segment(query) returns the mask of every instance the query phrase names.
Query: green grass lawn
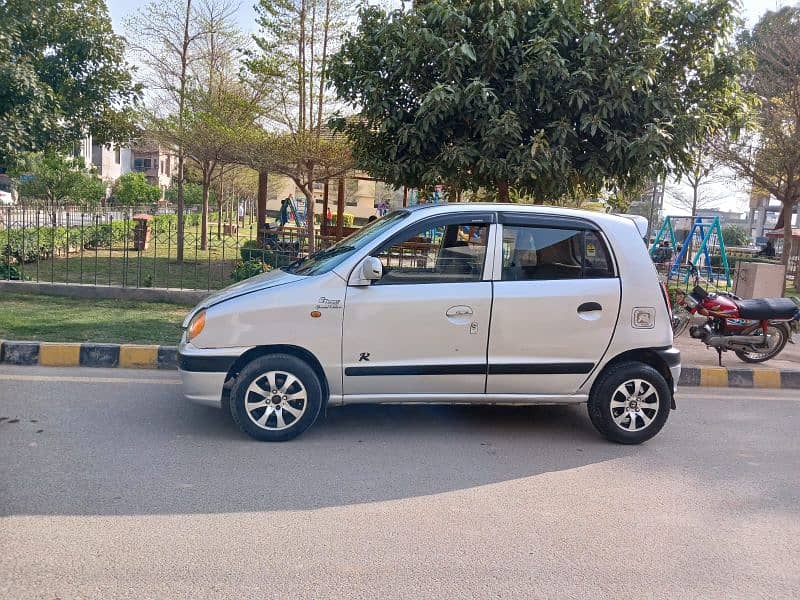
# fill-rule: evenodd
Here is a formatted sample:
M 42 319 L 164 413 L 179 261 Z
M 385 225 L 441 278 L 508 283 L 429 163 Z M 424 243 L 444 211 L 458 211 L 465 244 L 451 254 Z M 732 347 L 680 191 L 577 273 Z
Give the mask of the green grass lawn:
M 173 304 L 114 300 L 88 300 L 72 298 L 3 293 L 0 297 L 0 339 L 69 342 L 92 342 L 178 345 L 181 333 L 180 324 L 190 307 Z

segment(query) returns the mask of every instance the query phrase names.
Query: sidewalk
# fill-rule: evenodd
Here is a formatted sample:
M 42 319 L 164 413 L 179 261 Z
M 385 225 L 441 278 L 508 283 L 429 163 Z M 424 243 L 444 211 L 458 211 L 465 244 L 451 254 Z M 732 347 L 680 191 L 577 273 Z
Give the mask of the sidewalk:
M 778 357 L 763 363 L 745 363 L 738 358 L 733 351 L 724 352 L 722 356 L 722 366 L 731 369 L 740 369 L 744 368 L 757 370 L 764 369 L 796 370 L 800 369 L 800 334 L 794 334 L 794 344 L 788 343 Z M 707 347 L 700 340 L 689 338 L 688 331 L 674 340 L 674 346 L 681 350 L 681 363 L 686 366 L 709 367 L 718 367 L 718 356 L 715 350 Z

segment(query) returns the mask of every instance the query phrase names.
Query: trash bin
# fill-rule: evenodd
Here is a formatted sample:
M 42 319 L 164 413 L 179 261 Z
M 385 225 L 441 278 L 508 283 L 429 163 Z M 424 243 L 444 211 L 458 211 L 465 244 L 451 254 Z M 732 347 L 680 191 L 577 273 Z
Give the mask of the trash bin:
M 133 219 L 135 223 L 134 234 L 134 249 L 137 251 L 144 251 L 148 250 L 152 231 L 150 226 L 150 222 L 153 217 L 147 214 L 138 214 L 133 216 Z

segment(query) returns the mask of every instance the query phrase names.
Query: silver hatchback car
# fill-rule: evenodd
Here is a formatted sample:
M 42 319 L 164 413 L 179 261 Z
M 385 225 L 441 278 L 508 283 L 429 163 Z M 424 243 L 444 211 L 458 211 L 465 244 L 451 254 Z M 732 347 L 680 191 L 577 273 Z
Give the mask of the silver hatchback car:
M 333 246 L 287 266 L 224 289 L 203 301 L 186 317 L 179 353 L 179 367 L 187 399 L 227 408 L 242 431 L 259 440 L 280 441 L 294 438 L 313 424 L 324 407 L 356 403 L 588 404 L 589 418 L 600 433 L 614 442 L 636 444 L 651 438 L 663 427 L 672 408 L 680 369 L 680 353 L 672 346 L 669 301 L 633 219 L 577 210 L 515 205 L 451 204 L 402 209 L 373 222 Z

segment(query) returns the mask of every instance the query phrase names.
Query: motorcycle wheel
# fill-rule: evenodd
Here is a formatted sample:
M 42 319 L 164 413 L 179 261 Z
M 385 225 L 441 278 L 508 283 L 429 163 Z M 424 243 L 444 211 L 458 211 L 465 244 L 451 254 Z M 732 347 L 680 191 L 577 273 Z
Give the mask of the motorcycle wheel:
M 750 346 L 751 350 L 735 350 L 736 356 L 741 360 L 748 363 L 761 363 L 773 358 L 781 352 L 790 338 L 791 332 L 784 322 L 779 324 L 770 324 L 766 332 L 770 339 L 769 347 L 765 350 L 756 346 Z M 744 335 L 758 335 L 761 329 L 759 324 L 743 332 Z
M 674 308 L 671 321 L 674 339 L 684 333 L 691 321 L 692 316 L 690 312 L 681 306 Z

